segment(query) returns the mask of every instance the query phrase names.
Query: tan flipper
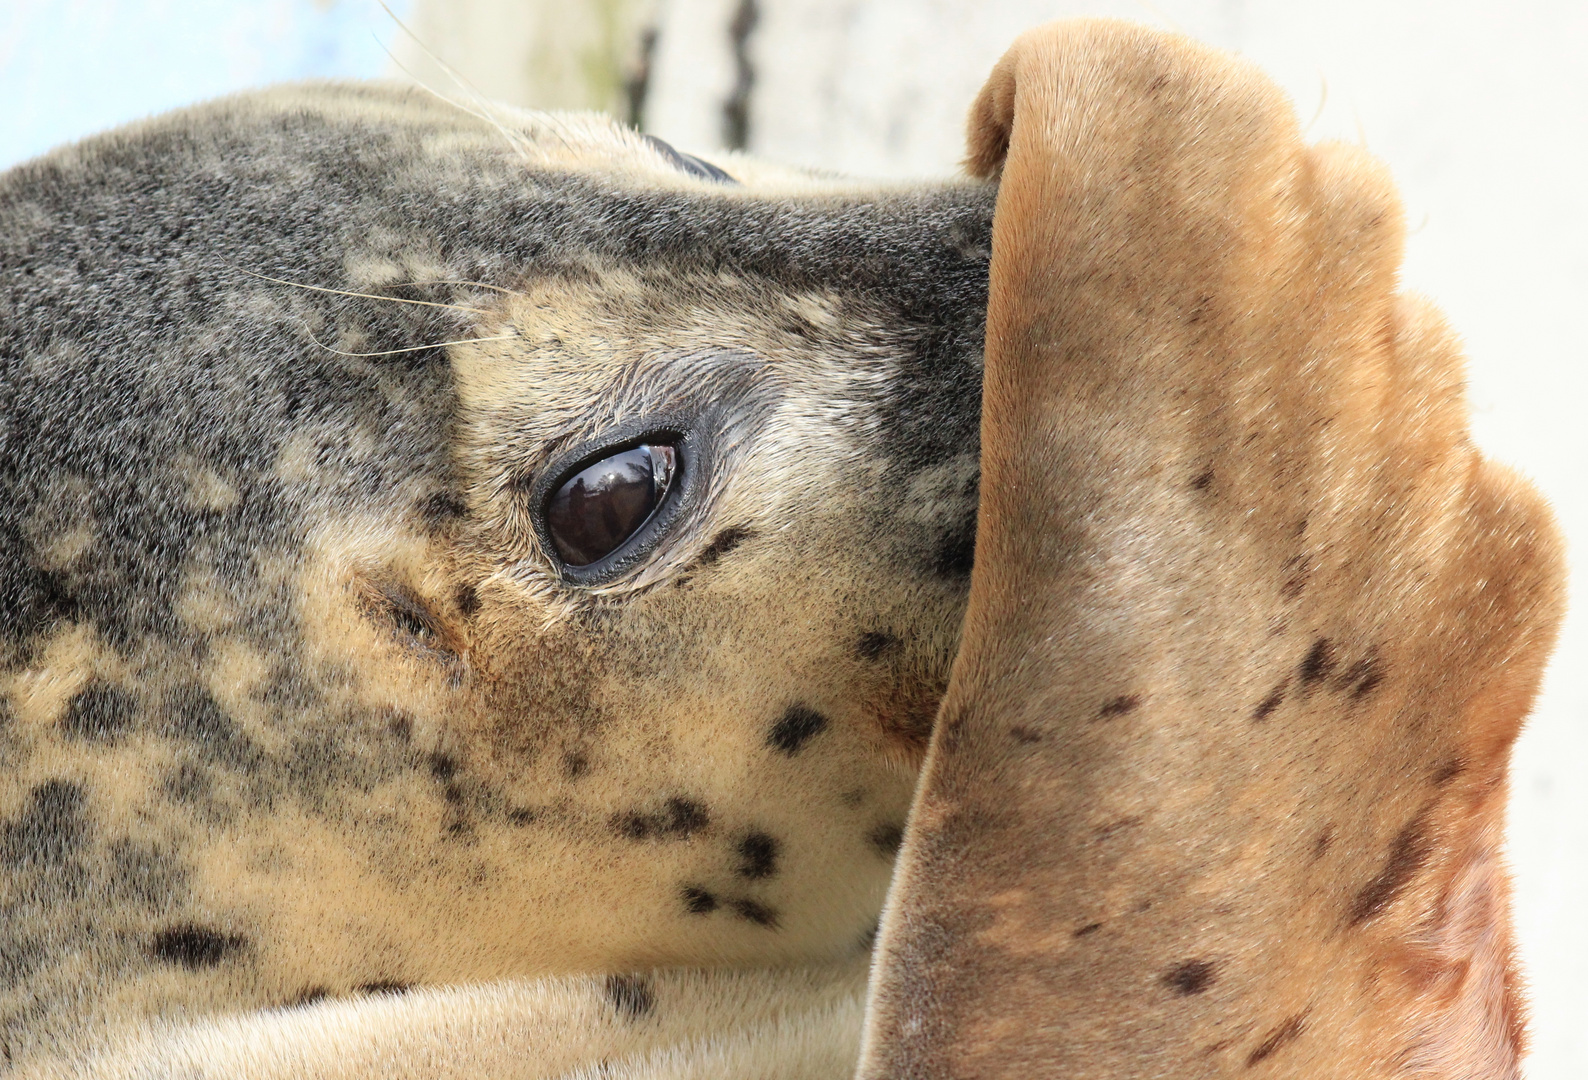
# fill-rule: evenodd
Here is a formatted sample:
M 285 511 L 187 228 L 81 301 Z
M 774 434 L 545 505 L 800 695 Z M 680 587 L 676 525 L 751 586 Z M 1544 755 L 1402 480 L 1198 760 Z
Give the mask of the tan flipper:
M 1517 1076 L 1522 1035 L 1501 844 L 1509 749 L 1536 690 L 1562 608 L 1561 542 L 1539 496 L 1470 445 L 1458 344 L 1433 309 L 1396 291 L 1403 235 L 1400 205 L 1381 166 L 1353 146 L 1305 146 L 1283 94 L 1248 64 L 1175 37 L 1120 24 L 1081 21 L 1027 33 L 998 65 L 971 114 L 970 169 L 1002 178 L 994 235 L 985 389 L 980 529 L 966 630 L 891 895 L 873 984 L 861 1077 Z

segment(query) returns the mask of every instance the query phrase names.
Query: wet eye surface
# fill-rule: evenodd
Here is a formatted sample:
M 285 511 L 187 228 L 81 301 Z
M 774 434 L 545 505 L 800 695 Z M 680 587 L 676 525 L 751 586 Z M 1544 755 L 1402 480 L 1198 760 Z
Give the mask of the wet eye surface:
M 559 556 L 569 567 L 585 567 L 610 555 L 641 528 L 661 504 L 677 474 L 677 449 L 667 444 L 643 444 L 593 462 L 567 478 L 550 497 L 545 509 L 546 530 Z

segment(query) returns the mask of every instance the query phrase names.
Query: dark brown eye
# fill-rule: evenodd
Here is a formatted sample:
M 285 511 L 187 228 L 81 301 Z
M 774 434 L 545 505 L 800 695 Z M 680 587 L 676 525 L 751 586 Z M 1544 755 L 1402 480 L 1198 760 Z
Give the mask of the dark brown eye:
M 580 567 L 594 563 L 615 551 L 647 521 L 664 497 L 676 471 L 676 449 L 671 445 L 641 445 L 592 463 L 565 481 L 550 498 L 546 507 L 546 528 L 562 560 L 569 566 Z

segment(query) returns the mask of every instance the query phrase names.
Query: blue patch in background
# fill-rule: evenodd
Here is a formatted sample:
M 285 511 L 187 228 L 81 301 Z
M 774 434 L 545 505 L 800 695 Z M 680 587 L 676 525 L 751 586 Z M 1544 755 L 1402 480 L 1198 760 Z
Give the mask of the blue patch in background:
M 375 0 L 0 0 L 0 169 L 62 144 L 142 117 L 247 88 L 302 78 L 378 78 L 389 69 L 388 48 L 400 29 Z M 398 19 L 407 16 L 408 0 L 388 0 Z

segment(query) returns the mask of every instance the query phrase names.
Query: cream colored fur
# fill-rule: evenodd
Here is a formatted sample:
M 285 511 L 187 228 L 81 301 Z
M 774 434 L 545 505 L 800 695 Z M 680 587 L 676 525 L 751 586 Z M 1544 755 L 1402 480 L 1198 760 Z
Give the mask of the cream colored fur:
M 865 403 L 894 377 L 887 315 L 835 289 L 781 292 L 717 276 L 651 278 L 617 266 L 469 299 L 479 342 L 452 347 L 469 526 L 436 536 L 408 523 L 332 519 L 279 581 L 316 627 L 309 650 L 345 665 L 345 706 L 401 709 L 436 772 L 551 808 L 558 830 L 526 839 L 482 813 L 466 848 L 431 842 L 463 795 L 380 785 L 354 797 L 354 814 L 414 840 L 400 876 L 374 863 L 361 837 L 302 812 L 212 830 L 203 861 L 217 919 L 239 890 L 268 934 L 255 945 L 272 994 L 325 977 L 339 994 L 388 960 L 422 986 L 406 993 L 205 1014 L 184 988 L 190 1019 L 143 1017 L 177 981 L 132 983 L 108 1008 L 85 1008 L 82 1057 L 32 1062 L 17 1076 L 271 1078 L 463 1077 L 813 1080 L 851 1076 L 866 1015 L 861 1077 L 1516 1076 L 1522 1037 L 1499 849 L 1507 751 L 1535 689 L 1560 610 L 1560 546 L 1538 497 L 1469 444 L 1457 344 L 1431 307 L 1396 291 L 1402 227 L 1390 181 L 1360 150 L 1302 145 L 1288 103 L 1250 66 L 1174 37 L 1107 22 L 1035 30 L 1000 63 L 971 116 L 971 171 L 1003 177 L 994 229 L 976 561 L 967 621 L 887 907 L 869 998 L 861 940 L 888 873 L 858 838 L 902 810 L 956 638 L 959 592 L 897 583 L 854 556 L 877 423 Z M 545 557 L 511 490 L 552 453 L 704 379 L 714 347 L 762 357 L 778 388 L 776 439 L 733 445 L 730 469 L 677 539 L 639 574 L 571 598 L 537 569 Z M 786 841 L 778 937 L 762 924 L 648 923 L 685 880 L 734 880 L 707 842 L 615 843 L 611 816 L 684 784 L 710 806 L 712 829 L 762 824 Z M 505 136 L 526 162 L 590 171 L 638 187 L 690 186 L 629 135 L 588 122 L 517 117 Z M 9 689 L 34 731 L 47 731 L 88 677 L 134 677 L 89 629 L 54 637 Z M 824 685 L 832 728 L 790 769 L 765 753 L 765 710 Z M 80 767 L 134 817 L 154 767 L 127 745 L 96 748 Z M 658 586 L 697 573 L 713 536 L 742 521 L 780 537 L 680 599 Z M 852 659 L 847 610 L 877 611 L 913 632 L 907 651 L 883 674 Z M 949 516 L 976 466 L 967 457 L 918 476 L 911 528 Z M 240 647 L 212 658 L 215 693 L 244 723 L 267 660 Z M 416 250 L 348 261 L 358 289 L 450 272 Z M 528 708 L 602 713 L 602 737 L 553 745 L 539 727 L 506 723 Z M 689 655 L 660 698 L 622 651 L 672 633 Z M 395 587 L 436 618 L 420 649 L 365 616 Z M 820 194 L 820 184 L 734 162 L 758 197 Z M 194 580 L 182 610 L 199 626 L 234 618 L 221 592 Z M 282 452 L 281 476 L 312 477 L 316 448 L 309 439 Z M 193 466 L 193 497 L 228 504 L 226 480 Z M 213 974 L 216 1001 L 242 990 Z M 469 582 L 478 616 L 452 599 Z

